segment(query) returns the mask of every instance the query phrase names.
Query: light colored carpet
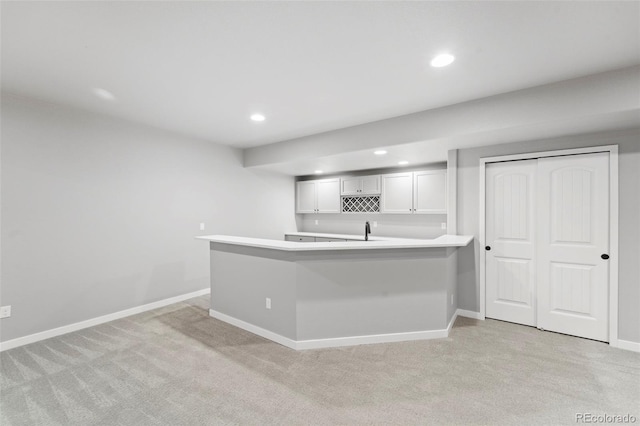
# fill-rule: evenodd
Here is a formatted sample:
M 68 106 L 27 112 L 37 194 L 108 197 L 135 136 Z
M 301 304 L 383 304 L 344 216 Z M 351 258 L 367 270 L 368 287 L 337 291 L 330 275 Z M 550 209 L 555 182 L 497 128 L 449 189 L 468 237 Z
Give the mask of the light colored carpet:
M 481 321 L 459 318 L 447 339 L 296 352 L 207 316 L 209 301 L 206 296 L 1 353 L 0 421 L 1 425 L 130 425 L 306 424 L 395 424 L 399 425 L 438 424 L 576 424 L 576 413 L 634 414 L 640 423 L 640 354 L 616 349 L 600 343 L 492 320 Z

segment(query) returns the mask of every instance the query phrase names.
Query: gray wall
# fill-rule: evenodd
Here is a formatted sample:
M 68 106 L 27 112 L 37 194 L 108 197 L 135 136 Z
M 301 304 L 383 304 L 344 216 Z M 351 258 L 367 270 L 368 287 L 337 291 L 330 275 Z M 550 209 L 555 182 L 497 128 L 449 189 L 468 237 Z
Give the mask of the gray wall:
M 617 144 L 619 148 L 619 197 L 620 201 L 619 230 L 620 241 L 619 278 L 619 339 L 640 342 L 640 128 L 625 131 L 607 132 L 517 143 L 496 145 L 458 151 L 458 234 L 475 235 L 474 245 L 459 250 L 458 265 L 458 307 L 465 310 L 479 311 L 479 225 L 479 159 L 484 157 L 570 148 Z
M 309 253 L 308 260 L 297 261 L 297 339 L 302 340 L 438 330 L 447 328 L 446 284 L 449 260 L 446 249 L 427 249 L 423 250 L 390 251 L 377 251 L 367 250 L 362 253 L 339 252 L 337 256 L 327 253 L 324 259 L 316 253 Z
M 211 309 L 270 331 L 293 340 L 297 340 L 296 311 L 296 286 L 297 266 L 291 259 L 290 253 L 273 250 L 242 250 L 246 247 L 211 244 Z M 272 300 L 272 309 L 266 309 L 266 297 Z M 265 252 L 270 254 L 266 256 L 259 255 Z M 257 251 L 258 255 L 252 255 Z
M 211 309 L 291 339 L 300 341 L 317 339 L 349 337 L 436 330 L 445 330 L 454 309 L 446 303 L 451 291 L 450 283 L 455 282 L 455 250 L 443 248 L 417 249 L 310 251 L 293 252 L 215 243 L 211 243 L 212 270 L 216 271 L 211 284 Z M 265 297 L 271 298 L 272 309 L 265 309 Z
M 458 249 L 454 249 L 447 261 L 447 293 L 446 297 L 447 315 L 447 323 L 448 325 L 458 308 L 457 303 L 458 296 L 457 295 L 457 281 Z
M 293 178 L 243 168 L 241 151 L 202 140 L 198 140 L 105 116 L 2 94 L 1 218 L 2 269 L 0 295 L 2 305 L 12 305 L 12 317 L 0 321 L 1 340 L 5 341 L 209 287 L 209 248 L 206 242 L 195 240 L 195 235 L 220 234 L 281 238 L 284 232 L 295 229 Z M 205 232 L 198 229 L 200 221 L 206 224 Z

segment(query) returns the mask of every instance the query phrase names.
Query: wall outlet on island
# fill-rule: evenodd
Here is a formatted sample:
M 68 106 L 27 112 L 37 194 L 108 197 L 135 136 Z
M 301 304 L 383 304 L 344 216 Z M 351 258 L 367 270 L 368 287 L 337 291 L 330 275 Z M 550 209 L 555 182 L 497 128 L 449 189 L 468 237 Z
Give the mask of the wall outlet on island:
M 319 224 L 319 220 L 315 220 L 315 225 L 318 225 Z
M 11 316 L 11 305 L 6 305 L 8 306 L 4 306 L 0 307 L 0 318 L 7 318 Z
M 265 303 L 266 310 L 267 309 L 271 309 L 271 300 L 270 298 L 266 298 Z
M 205 230 L 205 223 L 200 223 L 200 229 L 201 231 Z
M 444 221 L 442 224 L 441 222 L 441 229 L 445 229 L 446 231 L 447 227 L 447 225 Z

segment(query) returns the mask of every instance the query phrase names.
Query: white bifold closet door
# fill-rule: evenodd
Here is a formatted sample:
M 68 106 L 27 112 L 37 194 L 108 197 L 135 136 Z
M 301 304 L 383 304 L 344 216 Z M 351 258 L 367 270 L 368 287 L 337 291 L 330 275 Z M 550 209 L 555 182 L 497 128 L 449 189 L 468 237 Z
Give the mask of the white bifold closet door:
M 527 160 L 499 163 L 491 163 L 486 166 L 486 243 L 486 316 L 527 325 L 536 325 L 535 265 L 536 180 L 537 160 Z
M 538 160 L 538 210 L 539 214 L 537 238 L 538 282 L 538 327 L 549 330 L 608 342 L 609 266 L 607 261 L 609 249 L 609 153 L 596 153 L 572 156 L 543 158 Z
M 547 330 L 604 341 L 608 341 L 609 270 L 607 261 L 609 245 L 609 153 L 596 153 L 489 164 L 486 169 L 486 229 L 487 245 L 486 260 L 486 317 L 494 318 L 534 326 Z

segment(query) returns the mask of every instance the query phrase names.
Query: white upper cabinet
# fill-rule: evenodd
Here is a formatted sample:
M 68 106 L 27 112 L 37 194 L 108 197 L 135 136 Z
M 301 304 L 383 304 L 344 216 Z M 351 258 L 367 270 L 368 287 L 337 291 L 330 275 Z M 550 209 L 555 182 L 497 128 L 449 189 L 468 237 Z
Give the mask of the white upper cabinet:
M 296 183 L 296 213 L 315 213 L 316 209 L 316 185 L 315 181 L 302 181 Z
M 381 190 L 380 185 L 380 175 L 372 175 L 374 176 L 354 177 L 345 178 L 341 179 L 341 195 L 369 195 L 380 194 Z
M 317 213 L 340 213 L 340 180 L 336 178 L 337 179 L 328 179 L 316 181 L 316 195 L 317 199 L 316 210 Z
M 340 180 L 336 178 L 334 179 L 328 179 L 308 181 L 301 181 L 296 183 L 296 213 L 340 213 Z
M 361 178 L 357 177 L 352 177 L 350 178 L 345 178 L 341 179 L 341 195 L 357 195 L 360 193 L 361 185 Z
M 426 170 L 422 171 L 407 172 L 379 175 L 300 181 L 296 183 L 296 213 L 302 214 L 313 213 L 341 213 L 341 196 L 375 195 L 380 194 L 380 213 L 387 214 L 447 214 L 447 193 L 446 170 Z
M 398 173 L 382 175 L 381 213 L 411 214 L 413 211 L 413 173 L 409 172 L 407 173 Z
M 426 171 L 414 172 L 413 194 L 413 203 L 414 213 L 435 214 L 443 214 L 447 213 L 446 202 L 447 187 L 446 186 L 446 170 L 432 170 Z
M 446 170 L 431 170 L 423 171 L 390 174 L 382 176 L 381 213 L 394 214 L 446 214 Z
M 381 178 L 378 174 L 373 176 L 367 176 L 361 178 L 361 194 L 373 195 L 374 194 L 381 194 Z

